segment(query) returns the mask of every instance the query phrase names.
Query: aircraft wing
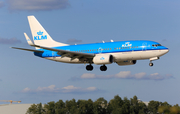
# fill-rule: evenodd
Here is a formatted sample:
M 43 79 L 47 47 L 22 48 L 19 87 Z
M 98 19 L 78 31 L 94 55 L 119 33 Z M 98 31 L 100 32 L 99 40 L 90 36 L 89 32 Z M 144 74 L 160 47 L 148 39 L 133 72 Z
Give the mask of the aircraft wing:
M 36 50 L 30 49 L 20 48 L 14 47 L 12 47 L 10 48 L 22 50 L 35 52 L 42 53 L 45 51 Z
M 85 60 L 87 59 L 91 61 L 92 59 L 95 55 L 95 54 L 84 53 L 71 51 L 64 50 L 58 49 L 48 47 L 38 46 L 40 45 L 35 45 L 30 39 L 26 33 L 24 33 L 25 36 L 27 41 L 30 46 L 37 47 L 43 49 L 57 52 L 58 55 L 61 55 L 61 58 L 66 57 L 70 57 L 71 59 L 72 60 L 78 58 L 80 60 Z M 35 50 L 29 49 L 19 48 L 13 47 L 11 48 L 17 49 L 36 52 L 41 52 L 41 53 L 45 51 L 39 50 Z
M 71 59 L 72 60 L 76 58 L 83 59 L 87 59 L 85 58 L 90 59 L 91 59 L 96 55 L 94 54 L 85 53 L 70 51 L 64 50 L 52 48 L 35 45 L 32 45 L 32 46 L 47 50 L 54 51 L 56 51 L 58 55 L 61 55 L 61 57 L 70 57 Z

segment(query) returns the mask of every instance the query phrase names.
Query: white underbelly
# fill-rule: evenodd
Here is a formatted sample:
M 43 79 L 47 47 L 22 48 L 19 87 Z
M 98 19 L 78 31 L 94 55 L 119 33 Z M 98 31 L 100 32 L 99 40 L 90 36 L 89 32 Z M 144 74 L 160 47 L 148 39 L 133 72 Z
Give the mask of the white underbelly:
M 155 57 L 159 57 L 163 55 L 164 55 L 164 51 L 162 50 L 150 50 L 146 51 L 136 51 L 126 52 L 110 53 L 107 54 L 111 54 L 114 58 L 114 62 L 122 61 L 127 60 L 138 60 L 149 59 Z M 78 58 L 71 60 L 71 58 L 67 57 L 62 57 L 64 58 L 58 57 L 48 57 L 44 58 L 47 59 L 59 62 L 70 63 L 78 63 L 76 64 L 84 63 L 84 62 L 79 60 Z
M 71 60 L 71 58 L 67 57 L 62 57 L 64 58 L 58 57 L 48 57 L 44 59 L 46 59 L 55 61 L 59 62 L 70 63 L 78 63 L 76 64 L 81 63 L 85 63 L 81 61 L 78 61 L 80 60 L 76 58 L 76 59 Z
M 111 53 L 115 59 L 115 62 L 127 60 L 136 60 L 151 59 L 149 58 L 160 56 L 159 54 L 159 50 L 155 50 L 151 51 L 152 50 L 148 51 L 137 51 L 125 52 L 115 53 Z

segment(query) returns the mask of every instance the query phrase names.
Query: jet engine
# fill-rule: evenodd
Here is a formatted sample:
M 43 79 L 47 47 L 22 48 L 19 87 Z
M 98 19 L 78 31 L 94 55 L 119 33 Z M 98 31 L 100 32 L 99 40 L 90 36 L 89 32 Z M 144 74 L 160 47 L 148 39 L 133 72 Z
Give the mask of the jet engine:
M 96 55 L 93 59 L 94 64 L 99 65 L 105 64 L 109 64 L 113 63 L 113 56 L 108 54 L 98 54 L 100 55 Z
M 124 65 L 132 65 L 136 64 L 137 61 L 135 60 L 129 60 L 125 61 L 121 61 L 116 63 L 121 66 Z

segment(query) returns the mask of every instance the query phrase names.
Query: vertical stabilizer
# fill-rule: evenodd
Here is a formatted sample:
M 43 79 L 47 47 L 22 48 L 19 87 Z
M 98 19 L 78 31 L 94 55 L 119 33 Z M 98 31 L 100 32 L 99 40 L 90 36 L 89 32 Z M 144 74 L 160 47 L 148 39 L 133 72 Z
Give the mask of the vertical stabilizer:
M 47 47 L 51 47 L 64 46 L 69 45 L 67 44 L 66 44 L 54 41 L 51 37 L 42 26 L 34 16 L 28 16 L 28 19 L 32 35 L 34 42 L 35 46 L 36 45 Z

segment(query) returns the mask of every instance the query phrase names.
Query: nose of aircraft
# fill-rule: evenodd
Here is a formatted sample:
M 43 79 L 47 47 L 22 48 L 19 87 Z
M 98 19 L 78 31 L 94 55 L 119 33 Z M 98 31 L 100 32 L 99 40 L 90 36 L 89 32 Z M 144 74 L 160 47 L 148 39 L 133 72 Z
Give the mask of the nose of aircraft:
M 165 47 L 164 54 L 168 53 L 169 51 L 169 49 Z

